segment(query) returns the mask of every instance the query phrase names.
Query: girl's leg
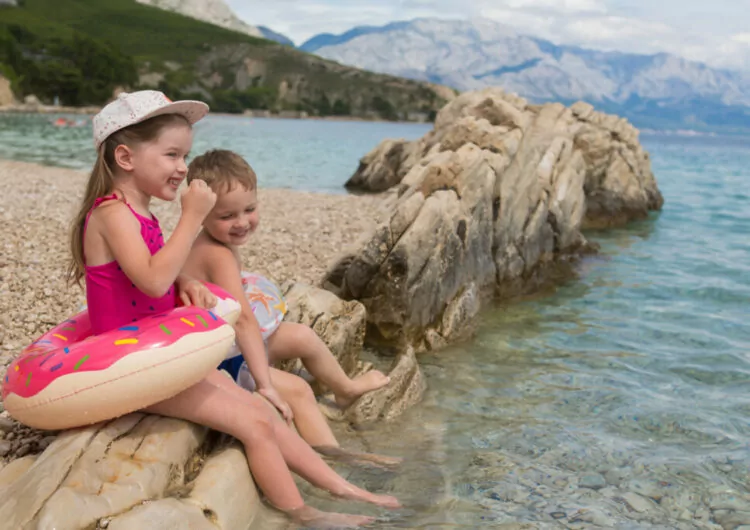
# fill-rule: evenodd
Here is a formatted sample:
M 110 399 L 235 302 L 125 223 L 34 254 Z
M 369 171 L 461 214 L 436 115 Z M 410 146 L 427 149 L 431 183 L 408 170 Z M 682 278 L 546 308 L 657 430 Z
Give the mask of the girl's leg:
M 387 508 L 397 508 L 401 505 L 395 497 L 387 495 L 377 495 L 355 486 L 347 481 L 328 466 L 322 458 L 292 429 L 275 413 L 270 416 L 278 445 L 290 469 L 315 486 L 325 490 L 334 495 L 351 500 L 357 500 L 367 502 Z M 236 385 L 228 378 L 224 378 L 223 383 L 227 385 L 227 391 L 233 394 L 237 402 L 242 402 L 249 396 L 259 401 L 270 410 L 270 406 L 259 398 Z
M 230 379 L 216 370 L 204 380 L 170 399 L 150 407 L 146 411 L 188 420 L 231 435 L 238 439 L 244 444 L 253 475 L 270 502 L 283 511 L 290 512 L 305 506 L 288 470 L 292 470 L 314 485 L 341 497 L 369 502 L 386 507 L 400 507 L 396 498 L 385 495 L 376 495 L 352 485 L 334 471 L 292 430 L 278 417 L 271 413 L 265 402 L 259 397 L 239 387 Z
M 272 505 L 299 521 L 318 524 L 362 525 L 371 522 L 371 518 L 352 515 L 324 513 L 305 505 L 287 466 L 275 436 L 276 428 L 269 410 L 260 398 L 242 390 L 220 372 L 215 371 L 202 381 L 174 397 L 147 408 L 147 412 L 188 420 L 234 436 L 243 443 L 250 468 L 257 483 Z M 246 399 L 237 399 L 231 387 L 247 395 Z
M 283 322 L 274 334 L 269 337 L 267 342 L 269 354 L 271 361 L 300 358 L 307 369 L 310 373 L 333 391 L 338 405 L 344 407 L 351 405 L 357 398 L 366 393 L 382 387 L 389 383 L 390 379 L 381 372 L 376 370 L 372 370 L 352 380 L 348 377 L 326 345 L 311 328 L 302 324 Z
M 370 463 L 380 466 L 395 466 L 401 462 L 401 458 L 389 457 L 375 454 L 355 452 L 341 448 L 326 419 L 318 407 L 315 397 L 308 383 L 300 377 L 271 367 L 270 374 L 274 386 L 293 411 L 295 425 L 301 437 L 318 452 L 326 456 L 356 463 L 363 462 Z

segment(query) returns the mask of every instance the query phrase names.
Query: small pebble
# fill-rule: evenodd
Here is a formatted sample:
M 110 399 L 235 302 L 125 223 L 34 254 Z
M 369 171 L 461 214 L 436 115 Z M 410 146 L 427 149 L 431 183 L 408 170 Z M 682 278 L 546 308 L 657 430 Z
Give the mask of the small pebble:
M 24 443 L 16 452 L 16 457 L 21 458 L 25 456 L 31 452 L 31 444 L 29 443 Z
M 0 417 L 0 431 L 5 432 L 9 432 L 14 428 L 15 424 L 11 419 L 4 417 Z
M 37 442 L 37 446 L 40 451 L 44 451 L 50 444 L 56 440 L 57 436 L 48 436 L 44 438 L 43 438 Z
M 623 493 L 622 498 L 627 504 L 630 508 L 637 512 L 642 513 L 649 511 L 653 507 L 653 503 L 645 498 L 633 492 L 628 492 L 624 494 Z
M 8 455 L 10 453 L 11 449 L 11 444 L 9 441 L 5 440 L 0 440 L 0 457 L 4 457 Z
M 585 475 L 580 479 L 578 484 L 580 488 L 600 489 L 606 486 L 607 482 L 601 474 L 595 473 Z

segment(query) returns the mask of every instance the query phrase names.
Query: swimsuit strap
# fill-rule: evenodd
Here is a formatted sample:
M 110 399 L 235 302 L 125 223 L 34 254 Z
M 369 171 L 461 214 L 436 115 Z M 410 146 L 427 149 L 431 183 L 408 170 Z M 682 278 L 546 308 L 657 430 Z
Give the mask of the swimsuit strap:
M 84 241 L 87 228 L 91 215 L 96 208 L 104 202 L 112 200 L 118 200 L 123 202 L 137 218 L 141 217 L 132 207 L 127 201 L 124 196 L 120 197 L 114 192 L 110 195 L 97 198 L 89 211 L 86 216 L 83 229 L 82 238 Z M 82 248 L 83 246 L 83 241 L 82 242 Z M 85 257 L 84 262 L 85 264 Z

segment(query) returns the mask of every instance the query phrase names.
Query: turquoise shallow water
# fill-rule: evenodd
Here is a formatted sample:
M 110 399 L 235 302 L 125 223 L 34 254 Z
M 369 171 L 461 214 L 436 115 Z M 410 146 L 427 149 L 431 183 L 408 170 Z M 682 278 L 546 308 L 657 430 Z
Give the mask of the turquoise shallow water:
M 743 139 L 686 139 L 649 136 L 642 139 L 652 156 L 654 170 L 666 201 L 663 212 L 622 229 L 586 234 L 601 245 L 600 254 L 581 263 L 578 278 L 532 299 L 497 305 L 483 314 L 480 330 L 473 340 L 421 358 L 430 389 L 424 403 L 395 422 L 361 434 L 371 449 L 406 456 L 406 463 L 398 475 L 342 468 L 354 482 L 401 496 L 407 507 L 397 514 L 382 514 L 382 528 L 477 528 L 508 522 L 532 522 L 536 528 L 730 528 L 750 523 L 750 445 L 750 141 Z M 250 156 L 265 185 L 339 192 L 361 156 L 384 137 L 420 137 L 428 127 L 415 125 L 251 120 L 216 117 L 198 127 L 195 153 L 213 144 L 234 148 Z M 62 130 L 43 125 L 39 117 L 0 117 L 0 155 L 76 167 L 88 165 L 89 136 L 86 128 Z M 327 500 L 322 494 L 309 491 L 319 505 L 352 511 L 356 507 Z
M 211 148 L 234 149 L 249 161 L 259 176 L 261 186 L 279 188 L 292 188 L 343 194 L 342 184 L 357 168 L 359 159 L 385 138 L 417 139 L 432 127 L 423 124 L 371 123 L 364 122 L 268 119 L 255 119 L 237 116 L 210 116 L 196 124 L 192 154 L 199 154 Z M 12 158 L 45 164 L 88 170 L 95 160 L 90 116 L 58 115 L 53 116 L 0 114 L 0 158 Z M 82 125 L 78 127 L 54 127 L 51 122 L 59 116 L 66 116 Z

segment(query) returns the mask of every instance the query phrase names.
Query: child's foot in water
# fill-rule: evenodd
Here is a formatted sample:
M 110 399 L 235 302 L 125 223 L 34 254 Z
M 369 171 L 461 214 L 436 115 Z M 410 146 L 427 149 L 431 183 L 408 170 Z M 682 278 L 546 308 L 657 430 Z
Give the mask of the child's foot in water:
M 330 512 L 324 512 L 306 505 L 301 508 L 287 512 L 287 513 L 295 522 L 310 528 L 322 529 L 355 528 L 370 524 L 376 520 L 372 517 L 350 514 L 346 514 Z
M 370 453 L 354 453 L 349 457 L 353 463 L 357 463 L 371 465 L 385 469 L 394 469 L 400 466 L 403 462 L 402 458 Z
M 402 458 L 376 454 L 372 453 L 365 453 L 353 451 L 333 446 L 319 446 L 314 449 L 324 456 L 330 458 L 340 461 L 357 465 L 367 465 L 387 470 L 397 468 L 403 462 Z
M 378 370 L 372 370 L 355 378 L 354 378 L 346 391 L 340 393 L 335 396 L 336 403 L 342 408 L 347 408 L 357 399 L 364 394 L 376 390 L 385 386 L 390 382 L 390 378 Z
M 332 491 L 331 493 L 344 499 L 367 502 L 388 509 L 397 509 L 403 507 L 396 497 L 388 495 L 381 495 L 375 494 L 357 487 L 351 484 L 349 484 L 340 491 Z

